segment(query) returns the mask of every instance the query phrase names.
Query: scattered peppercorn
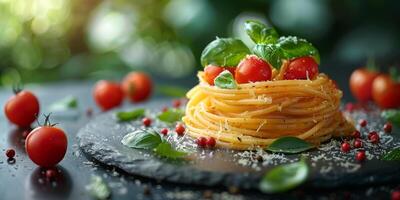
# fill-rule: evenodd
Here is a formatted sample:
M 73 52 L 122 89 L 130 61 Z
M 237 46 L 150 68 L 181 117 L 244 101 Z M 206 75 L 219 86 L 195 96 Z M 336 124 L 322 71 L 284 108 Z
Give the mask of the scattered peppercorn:
M 9 159 L 14 158 L 15 154 L 15 150 L 13 149 L 7 149 L 6 151 L 6 155 Z
M 353 112 L 355 108 L 355 105 L 352 103 L 347 103 L 345 106 L 345 110 L 349 112 Z
M 215 147 L 216 143 L 216 142 L 215 138 L 211 137 L 210 136 L 207 140 L 206 145 L 207 143 L 207 146 L 211 148 Z
M 363 145 L 361 140 L 357 138 L 357 139 L 354 140 L 353 144 L 354 148 L 361 148 Z
M 351 148 L 350 144 L 346 141 L 342 143 L 341 146 L 341 150 L 344 152 L 349 152 Z
M 365 151 L 361 150 L 362 151 L 358 151 L 356 154 L 356 160 L 359 161 L 364 161 L 366 158 Z
M 262 161 L 263 163 L 263 157 L 261 155 L 257 155 L 256 158 L 257 161 L 261 163 Z
M 361 127 L 365 127 L 367 125 L 367 121 L 365 119 L 361 119 L 359 120 L 359 124 Z
M 151 121 L 152 122 L 150 118 L 145 117 L 145 118 L 142 119 L 142 121 L 143 125 L 147 127 L 151 125 Z
M 212 199 L 213 195 L 213 192 L 210 190 L 205 190 L 203 193 L 203 198 L 206 199 Z
M 195 141 L 198 146 L 204 148 L 207 144 L 207 139 L 204 137 L 200 137 L 195 140 L 197 141 Z
M 144 185 L 143 188 L 143 194 L 146 195 L 150 195 L 151 193 L 150 187 L 148 185 Z
M 385 124 L 383 128 L 386 133 L 391 133 L 392 131 L 392 124 L 389 122 L 385 123 Z
M 47 179 L 50 180 L 54 179 L 56 176 L 57 172 L 53 169 L 47 169 L 45 173 Z
M 361 133 L 357 130 L 356 130 L 352 133 L 352 137 L 355 138 L 361 138 Z
M 378 134 L 375 134 L 370 137 L 370 142 L 374 144 L 375 144 L 379 143 L 380 139 Z
M 30 132 L 29 130 L 24 130 L 22 133 L 22 138 L 26 139 Z
M 162 130 L 161 128 L 161 132 L 160 130 L 161 134 L 165 135 L 164 136 L 168 134 L 169 130 L 167 128 L 163 128 Z
M 175 126 L 175 131 L 179 136 L 183 136 L 185 131 L 185 128 L 183 124 L 179 123 Z
M 87 117 L 91 117 L 93 114 L 93 109 L 92 108 L 88 108 L 86 111 L 86 115 Z
M 181 106 L 181 101 L 179 99 L 175 99 L 175 101 L 174 99 L 172 103 L 173 107 L 178 108 Z
M 162 108 L 162 112 L 166 112 L 168 110 L 168 106 L 167 108 L 166 106 Z
M 373 135 L 377 135 L 379 134 L 375 131 L 371 131 L 368 135 L 368 140 L 371 140 L 371 138 Z
M 391 200 L 400 200 L 400 191 L 398 190 L 396 190 L 392 192 L 391 195 Z

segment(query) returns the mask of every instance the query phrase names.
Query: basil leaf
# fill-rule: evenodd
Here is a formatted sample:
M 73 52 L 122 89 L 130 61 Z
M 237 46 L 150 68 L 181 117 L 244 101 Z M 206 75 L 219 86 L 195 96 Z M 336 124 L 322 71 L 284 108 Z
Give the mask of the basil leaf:
M 279 138 L 267 147 L 267 150 L 274 152 L 287 153 L 297 153 L 305 151 L 315 147 L 313 145 L 303 140 L 296 137 L 292 137 L 288 136 L 289 137 L 283 137 Z
M 303 183 L 307 179 L 309 171 L 308 165 L 304 159 L 301 159 L 299 162 L 282 165 L 276 167 L 268 171 L 263 177 L 259 185 L 259 189 L 263 192 L 268 193 L 274 193 L 287 191 L 296 187 Z
M 279 38 L 277 45 L 281 48 L 285 58 L 288 59 L 296 58 L 305 56 L 309 56 L 313 57 L 318 64 L 320 63 L 320 58 L 318 50 L 310 43 L 304 39 L 298 38 L 294 36 L 290 36 L 288 37 L 283 37 Z
M 93 176 L 92 175 L 90 184 L 86 186 L 86 189 L 89 191 L 90 195 L 97 199 L 102 200 L 108 199 L 110 197 L 111 193 L 110 189 L 100 176 Z
M 152 149 L 158 146 L 162 141 L 162 140 L 159 134 L 153 131 L 142 130 L 139 130 L 126 134 L 121 141 L 124 145 L 132 148 L 143 149 Z
M 185 97 L 186 95 L 187 89 L 181 87 L 175 86 L 159 86 L 158 89 L 159 93 L 160 93 L 166 96 L 173 97 Z
M 382 158 L 382 160 L 391 161 L 400 161 L 400 148 L 396 148 L 396 149 L 391 150 L 389 153 L 385 154 Z
M 275 44 L 257 44 L 253 49 L 253 53 L 259 57 L 260 57 L 265 60 L 275 68 L 279 70 L 282 64 L 282 59 L 285 59 L 284 55 L 280 47 Z
M 392 109 L 388 109 L 390 110 L 386 110 L 381 113 L 381 116 L 387 120 L 400 127 L 400 110 Z
M 77 97 L 72 96 L 68 96 L 58 101 L 53 103 L 50 107 L 50 111 L 63 111 L 71 109 L 74 109 L 78 107 L 78 102 L 76 98 Z
M 246 32 L 253 41 L 257 44 L 266 44 L 275 43 L 277 40 L 279 36 L 275 29 L 272 27 L 268 27 L 258 21 L 253 20 L 249 20 L 245 22 L 245 30 Z
M 156 117 L 160 120 L 164 122 L 171 123 L 173 123 L 177 121 L 180 121 L 184 115 L 184 111 L 181 109 L 169 109 L 166 111 L 161 113 Z
M 237 85 L 234 79 L 232 74 L 227 70 L 226 70 L 222 72 L 215 78 L 214 83 L 216 84 L 214 85 L 220 88 L 227 89 L 233 89 L 237 87 Z
M 238 39 L 228 38 L 217 38 L 217 39 L 208 44 L 203 51 L 201 57 L 201 63 L 204 67 L 210 64 L 218 66 L 229 66 L 236 67 L 240 61 L 248 54 L 250 54 L 250 51 L 246 45 L 242 41 Z
M 137 109 L 130 111 L 125 111 L 117 112 L 116 115 L 117 118 L 120 122 L 125 121 L 129 121 L 134 120 L 140 117 L 144 116 L 145 110 L 145 109 L 140 108 L 142 109 Z
M 172 159 L 178 159 L 183 157 L 187 155 L 187 153 L 182 151 L 178 151 L 173 148 L 171 144 L 166 141 L 165 141 L 161 143 L 154 149 L 154 152 L 158 155 L 162 157 L 164 157 Z

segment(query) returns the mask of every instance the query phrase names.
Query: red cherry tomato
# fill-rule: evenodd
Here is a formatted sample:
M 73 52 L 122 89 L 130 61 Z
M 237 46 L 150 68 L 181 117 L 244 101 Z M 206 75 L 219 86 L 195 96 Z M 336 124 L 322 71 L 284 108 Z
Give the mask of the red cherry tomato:
M 238 66 L 235 73 L 235 78 L 238 84 L 239 83 L 246 83 L 253 82 L 266 81 L 271 80 L 272 72 L 270 65 L 268 63 L 254 55 L 250 55 L 252 56 L 248 56 L 241 61 Z
M 118 106 L 122 103 L 124 95 L 120 85 L 117 83 L 109 81 L 102 80 L 98 82 L 97 82 L 93 90 L 93 96 L 96 103 L 100 108 L 104 111 L 111 109 Z
M 26 139 L 25 144 L 26 151 L 30 159 L 36 164 L 42 167 L 51 167 L 57 164 L 63 159 L 67 149 L 67 138 L 63 130 L 56 127 L 50 126 L 42 126 L 35 129 L 30 133 Z
M 141 72 L 132 72 L 125 76 L 122 83 L 123 90 L 125 94 L 130 100 L 132 102 L 140 102 L 146 100 L 150 95 L 152 91 L 152 81 L 150 77 L 146 74 Z
M 316 62 L 312 57 L 306 56 L 304 57 L 296 58 L 290 61 L 289 65 L 284 73 L 284 79 L 286 80 L 290 80 L 301 79 L 303 80 L 308 79 L 312 80 L 313 79 L 319 74 L 318 65 Z
M 35 95 L 32 93 L 28 91 L 20 91 L 22 92 L 18 92 L 8 100 L 4 108 L 5 114 L 9 121 L 10 121 L 14 124 L 21 127 L 27 127 L 31 125 L 31 123 L 35 121 L 37 116 L 39 113 L 39 102 Z
M 390 76 L 385 74 L 382 74 L 375 78 L 372 85 L 372 94 L 374 102 L 379 105 L 379 107 L 386 109 L 389 108 L 395 108 L 400 107 L 400 82 L 396 82 L 392 80 Z
M 214 80 L 219 74 L 225 70 L 227 70 L 234 75 L 235 75 L 235 73 L 236 67 L 221 67 L 210 65 L 209 65 L 205 67 L 204 71 L 205 75 L 205 79 L 210 85 L 214 85 Z
M 368 102 L 366 101 L 372 100 L 372 84 L 374 80 L 379 74 L 377 72 L 366 70 L 368 69 L 357 69 L 351 74 L 350 81 L 350 89 L 353 95 L 358 101 L 363 102 Z

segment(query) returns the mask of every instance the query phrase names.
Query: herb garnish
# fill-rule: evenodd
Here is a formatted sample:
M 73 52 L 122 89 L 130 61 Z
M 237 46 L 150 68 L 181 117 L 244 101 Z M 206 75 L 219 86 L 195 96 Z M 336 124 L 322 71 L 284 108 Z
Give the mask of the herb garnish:
M 160 120 L 164 122 L 171 123 L 173 123 L 177 121 L 180 121 L 184 115 L 184 111 L 181 109 L 169 109 L 166 111 L 161 113 L 156 117 Z
M 182 151 L 179 151 L 173 148 L 171 144 L 167 141 L 161 138 L 161 137 L 158 133 L 153 130 L 139 130 L 126 134 L 121 141 L 123 145 L 133 148 L 140 149 L 153 150 L 154 153 L 159 156 L 171 159 L 177 159 L 182 158 L 187 155 L 187 153 Z
M 382 160 L 391 161 L 400 161 L 400 148 L 396 148 L 396 149 L 391 150 L 389 153 L 385 154 L 382 158 Z
M 93 176 L 92 175 L 90 184 L 86 186 L 86 188 L 93 197 L 100 200 L 104 200 L 109 198 L 111 194 L 111 192 L 108 186 L 107 185 L 100 176 Z
M 309 170 L 308 166 L 304 158 L 299 161 L 299 162 L 281 165 L 274 168 L 268 171 L 263 177 L 259 185 L 259 189 L 263 192 L 267 193 L 271 193 L 284 192 L 294 188 L 305 182 L 308 176 Z
M 162 141 L 162 140 L 159 134 L 152 130 L 136 130 L 138 131 L 131 132 L 124 136 L 121 142 L 126 146 L 133 148 L 142 149 L 153 149 L 157 147 Z
M 201 64 L 204 66 L 211 64 L 218 66 L 237 66 L 240 61 L 247 55 L 250 54 L 250 51 L 246 45 L 242 41 L 238 39 L 228 38 L 217 38 L 217 39 L 208 44 L 203 51 L 201 57 Z
M 381 116 L 387 120 L 400 127 L 400 110 L 392 109 L 388 109 L 390 110 L 386 110 L 381 113 Z
M 220 87 L 218 88 L 229 89 L 233 89 L 237 87 L 237 85 L 233 76 L 228 70 L 226 70 L 222 72 L 214 79 L 215 86 Z
M 116 116 L 118 120 L 122 122 L 123 121 L 129 121 L 134 120 L 140 117 L 144 116 L 145 110 L 146 109 L 141 108 L 140 109 L 136 109 L 131 111 L 121 111 L 116 113 Z
M 296 137 L 286 136 L 288 137 L 283 137 L 279 138 L 267 147 L 267 150 L 274 152 L 285 153 L 297 153 L 305 151 L 315 147 L 313 145 L 303 140 Z
M 51 104 L 50 109 L 52 111 L 63 111 L 71 109 L 74 109 L 78 107 L 78 102 L 76 98 L 77 97 L 72 96 L 68 96 L 58 101 Z

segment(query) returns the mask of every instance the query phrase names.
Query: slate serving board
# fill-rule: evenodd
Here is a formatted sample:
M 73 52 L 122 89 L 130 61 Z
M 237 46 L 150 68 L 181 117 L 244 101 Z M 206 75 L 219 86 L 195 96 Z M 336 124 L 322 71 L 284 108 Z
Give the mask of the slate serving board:
M 141 120 L 130 122 L 118 123 L 115 117 L 115 110 L 98 115 L 79 131 L 77 135 L 79 146 L 85 154 L 106 165 L 117 167 L 128 173 L 145 177 L 179 183 L 212 186 L 234 186 L 245 189 L 256 188 L 263 174 L 271 168 L 277 165 L 296 161 L 302 156 L 306 157 L 311 170 L 309 177 L 303 186 L 315 188 L 354 187 L 371 184 L 396 183 L 400 182 L 400 162 L 378 160 L 381 156 L 390 150 L 400 145 L 399 130 L 395 129 L 391 135 L 380 132 L 381 138 L 380 144 L 374 145 L 365 143 L 364 148 L 367 152 L 368 160 L 362 163 L 355 161 L 354 156 L 357 150 L 353 149 L 348 153 L 341 153 L 340 148 L 340 143 L 343 138 L 334 139 L 326 144 L 321 145 L 320 149 L 315 149 L 300 155 L 294 155 L 274 154 L 260 150 L 243 152 L 223 149 L 210 150 L 197 148 L 190 137 L 179 137 L 174 134 L 172 126 L 155 121 L 152 126 L 155 130 L 170 126 L 170 132 L 168 139 L 179 148 L 188 149 L 191 153 L 188 160 L 182 161 L 175 161 L 157 157 L 150 152 L 126 147 L 120 142 L 124 135 L 136 129 L 141 128 Z M 379 111 L 373 109 L 369 111 L 360 110 L 352 114 L 354 119 L 364 118 L 369 121 L 368 128 L 361 129 L 364 136 L 371 130 L 380 130 L 385 122 L 379 116 Z M 148 115 L 154 119 L 156 114 L 160 112 L 163 106 L 170 105 L 170 100 L 162 100 L 160 101 L 153 101 L 140 107 L 148 108 Z M 263 161 L 257 161 L 256 155 L 263 156 Z M 130 110 L 136 107 L 129 107 L 122 110 Z

